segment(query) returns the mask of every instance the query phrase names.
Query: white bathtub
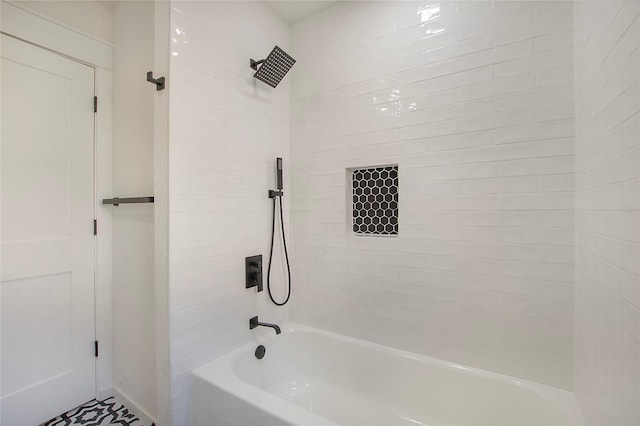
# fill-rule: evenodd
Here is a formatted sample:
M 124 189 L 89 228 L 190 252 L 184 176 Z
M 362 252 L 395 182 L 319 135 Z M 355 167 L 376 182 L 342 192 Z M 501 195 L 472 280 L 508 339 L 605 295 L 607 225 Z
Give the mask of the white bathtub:
M 258 343 L 248 344 L 194 371 L 192 386 L 192 424 L 199 426 L 249 425 L 253 426 L 286 425 L 574 425 L 583 424 L 572 393 L 551 387 L 387 347 L 296 324 L 288 324 L 280 335 L 269 333 L 261 342 L 266 348 L 266 355 L 260 360 L 253 355 Z

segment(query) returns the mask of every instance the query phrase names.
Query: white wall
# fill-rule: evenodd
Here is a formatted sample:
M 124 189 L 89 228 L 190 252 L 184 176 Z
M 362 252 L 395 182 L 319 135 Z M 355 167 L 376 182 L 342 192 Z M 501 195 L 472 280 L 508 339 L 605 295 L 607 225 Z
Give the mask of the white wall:
M 112 10 L 108 7 L 96 1 L 59 1 L 55 0 L 43 1 L 37 1 L 28 0 L 15 2 L 41 15 L 75 30 L 80 31 L 95 38 L 109 42 L 113 42 L 113 31 Z
M 169 331 L 169 245 L 169 199 L 168 195 L 169 185 L 168 149 L 169 143 L 169 109 L 170 89 L 155 92 L 154 113 L 154 187 L 155 201 L 154 206 L 155 280 L 156 336 L 155 340 L 156 378 L 156 425 L 161 426 L 171 425 L 171 388 Z M 154 1 L 155 17 L 154 35 L 155 43 L 154 75 L 169 76 L 170 48 L 170 0 Z M 172 82 L 166 82 L 169 89 Z
M 575 6 L 575 62 L 577 127 L 576 140 L 576 332 L 575 358 L 576 368 L 575 387 L 589 425 L 640 425 L 640 1 L 611 0 L 607 1 L 576 1 Z
M 573 308 L 573 135 L 572 2 L 482 2 L 448 1 L 442 2 L 342 2 L 292 26 L 292 54 L 298 61 L 292 74 L 292 223 L 295 239 L 295 296 L 291 319 L 368 340 L 566 388 L 572 388 Z M 346 207 L 345 168 L 398 163 L 400 180 L 399 234 L 397 238 L 350 236 Z
M 170 76 L 169 209 L 170 326 L 173 411 L 173 426 L 189 425 L 189 383 L 191 370 L 251 340 L 253 336 L 273 330 L 248 330 L 248 319 L 260 314 L 261 320 L 278 323 L 288 318 L 288 309 L 273 307 L 265 291 L 256 295 L 255 289 L 245 290 L 244 257 L 262 253 L 266 262 L 269 249 L 271 218 L 271 201 L 267 197 L 267 191 L 275 186 L 275 157 L 284 157 L 285 168 L 289 168 L 289 78 L 274 89 L 254 79 L 249 64 L 249 58 L 263 59 L 276 44 L 287 50 L 289 45 L 288 27 L 260 2 L 178 2 L 171 3 L 172 46 Z M 274 282 L 282 284 L 282 277 L 276 274 Z
M 156 409 L 154 255 L 154 206 L 150 204 L 133 204 L 111 207 L 113 216 L 113 272 L 114 294 L 113 322 L 114 326 L 114 388 L 148 415 L 155 419 Z M 113 196 L 124 197 L 150 196 L 154 194 L 153 169 L 154 154 L 153 131 L 153 115 L 155 86 L 146 81 L 146 72 L 154 69 L 154 6 L 152 2 L 140 1 L 118 2 L 114 9 L 114 49 L 113 158 Z

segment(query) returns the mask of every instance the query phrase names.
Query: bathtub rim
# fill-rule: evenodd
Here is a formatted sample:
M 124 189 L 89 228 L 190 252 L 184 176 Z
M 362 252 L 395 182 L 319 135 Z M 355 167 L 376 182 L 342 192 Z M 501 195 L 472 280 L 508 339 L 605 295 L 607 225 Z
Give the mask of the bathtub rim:
M 267 345 L 271 340 L 279 338 L 276 334 L 266 330 L 255 335 L 253 340 L 223 355 L 192 371 L 192 378 L 196 378 L 219 388 L 283 421 L 298 424 L 337 426 L 338 424 L 320 415 L 297 406 L 290 402 L 246 382 L 235 374 L 235 361 L 241 355 L 254 352 L 256 346 L 262 344 Z M 575 394 L 571 391 L 459 363 L 408 351 L 298 323 L 288 322 L 282 326 L 282 333 L 315 333 L 350 344 L 363 346 L 371 350 L 430 364 L 448 370 L 462 370 L 469 374 L 489 380 L 502 382 L 531 391 L 532 393 L 567 412 L 577 426 L 586 424 Z

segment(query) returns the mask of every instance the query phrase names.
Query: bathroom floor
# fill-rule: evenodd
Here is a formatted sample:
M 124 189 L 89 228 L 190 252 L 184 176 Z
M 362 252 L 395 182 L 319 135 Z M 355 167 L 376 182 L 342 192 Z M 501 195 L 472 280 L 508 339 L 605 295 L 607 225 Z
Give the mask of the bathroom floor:
M 102 401 L 94 400 L 88 402 L 68 412 L 46 422 L 39 426 L 62 426 L 75 425 L 98 426 L 114 425 L 125 426 L 155 426 L 152 422 L 145 419 L 141 419 L 131 412 L 126 406 L 118 402 L 113 396 Z

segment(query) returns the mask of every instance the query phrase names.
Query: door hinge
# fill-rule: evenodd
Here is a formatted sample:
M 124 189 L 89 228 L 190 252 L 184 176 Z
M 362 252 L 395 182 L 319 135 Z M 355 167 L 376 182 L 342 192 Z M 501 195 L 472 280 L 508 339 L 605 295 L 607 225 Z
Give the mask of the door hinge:
M 94 343 L 94 351 L 95 357 L 98 357 L 99 355 L 99 345 L 97 339 Z
M 97 221 L 95 218 L 93 221 L 93 235 L 97 235 Z
M 98 97 L 96 96 L 94 96 L 94 113 L 97 113 L 98 109 Z

